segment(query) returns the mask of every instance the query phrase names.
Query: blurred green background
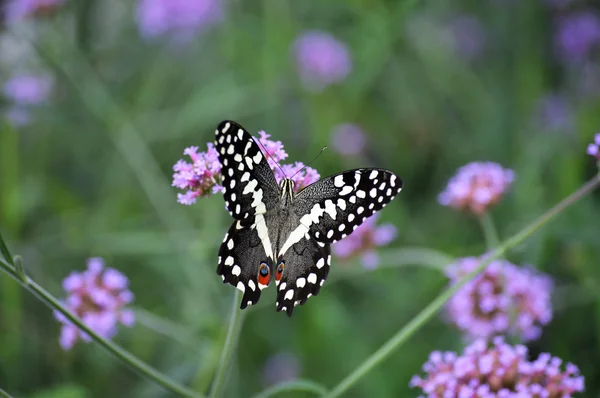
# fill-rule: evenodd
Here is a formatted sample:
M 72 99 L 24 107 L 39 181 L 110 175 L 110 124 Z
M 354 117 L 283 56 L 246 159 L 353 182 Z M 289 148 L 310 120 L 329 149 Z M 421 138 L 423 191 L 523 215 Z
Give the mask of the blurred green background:
M 54 83 L 47 100 L 29 108 L 29 122 L 20 125 L 6 117 L 0 129 L 0 228 L 13 252 L 22 254 L 29 276 L 58 297 L 65 297 L 60 283 L 72 270 L 83 270 L 87 257 L 100 256 L 130 278 L 138 319 L 134 328 L 122 328 L 114 341 L 170 376 L 203 392 L 209 387 L 223 343 L 234 290 L 215 274 L 217 249 L 231 221 L 219 196 L 203 199 L 189 207 L 176 203 L 177 190 L 171 186 L 172 168 L 186 146 L 197 145 L 203 150 L 221 119 L 235 119 L 254 134 L 262 129 L 284 143 L 290 161 L 310 161 L 324 145 L 331 145 L 331 132 L 340 123 L 354 123 L 367 134 L 367 148 L 361 155 L 348 157 L 329 149 L 311 165 L 324 176 L 352 167 L 377 166 L 394 170 L 406 183 L 403 192 L 379 217 L 398 227 L 398 239 L 380 251 L 383 263 L 373 271 L 364 270 L 359 261 L 334 260 L 329 279 L 320 295 L 295 311 L 292 319 L 274 311 L 274 289 L 267 289 L 259 305 L 248 309 L 226 396 L 249 397 L 268 386 L 273 358 L 285 358 L 275 368 L 333 387 L 432 300 L 448 282 L 442 273 L 425 266 L 400 266 L 404 248 L 423 247 L 454 256 L 480 255 L 486 248 L 476 219 L 439 205 L 436 198 L 456 169 L 469 161 L 490 160 L 515 170 L 517 179 L 510 192 L 491 213 L 503 240 L 593 176 L 597 168 L 584 150 L 600 125 L 598 46 L 588 51 L 584 62 L 572 62 L 556 45 L 561 21 L 579 11 L 599 15 L 595 2 L 524 2 L 500 0 L 442 2 L 365 0 L 302 1 L 280 0 L 222 2 L 222 17 L 184 39 L 165 34 L 150 38 L 139 30 L 139 2 L 115 0 L 75 0 L 40 9 L 17 22 L 6 17 L 0 36 L 0 83 L 23 71 L 48 75 Z M 162 397 L 170 394 L 126 368 L 95 345 L 80 343 L 65 353 L 58 344 L 60 328 L 51 311 L 5 275 L 0 275 L 0 387 L 21 397 Z M 600 396 L 600 198 L 597 193 L 579 203 L 508 256 L 515 264 L 532 264 L 555 278 L 554 316 L 540 339 L 528 345 L 533 355 L 546 351 L 578 365 L 586 379 L 586 397 Z M 439 316 L 346 394 L 350 397 L 412 397 L 420 393 L 407 385 L 433 350 L 460 350 L 464 340 Z M 300 80 L 292 45 L 298 36 L 310 28 L 328 32 L 347 46 L 353 64 L 347 78 L 320 91 L 308 90 Z M 3 98 L 2 109 L 11 109 L 11 98 Z M 281 396 L 302 397 L 307 393 L 289 393 Z

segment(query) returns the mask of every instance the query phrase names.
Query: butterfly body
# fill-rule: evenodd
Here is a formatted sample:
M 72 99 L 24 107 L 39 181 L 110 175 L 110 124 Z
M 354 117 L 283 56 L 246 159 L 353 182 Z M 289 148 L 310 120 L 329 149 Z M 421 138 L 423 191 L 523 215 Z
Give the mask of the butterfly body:
M 217 272 L 225 282 L 236 287 L 244 293 L 241 304 L 242 309 L 257 302 L 263 289 L 275 281 L 277 289 L 276 311 L 285 311 L 290 317 L 295 306 L 304 304 L 308 298 L 318 294 L 328 275 L 331 260 L 330 245 L 348 235 L 368 217 L 388 204 L 402 188 L 402 181 L 389 170 L 369 168 L 351 170 L 328 177 L 309 185 L 296 194 L 293 180 L 285 178 L 278 185 L 263 153 L 249 133 L 234 121 L 224 121 L 217 127 L 215 144 L 222 167 L 223 184 L 226 207 L 235 220 L 227 233 L 219 251 Z

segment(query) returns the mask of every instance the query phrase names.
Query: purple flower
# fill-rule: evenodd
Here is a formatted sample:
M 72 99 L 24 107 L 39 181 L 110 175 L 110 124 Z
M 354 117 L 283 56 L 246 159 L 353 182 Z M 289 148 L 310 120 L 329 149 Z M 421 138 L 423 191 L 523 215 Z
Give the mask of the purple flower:
M 174 172 L 172 186 L 187 190 L 185 193 L 178 193 L 178 202 L 185 205 L 190 205 L 196 202 L 198 196 L 202 197 L 214 193 L 221 191 L 222 187 L 219 185 L 220 179 L 221 165 L 218 158 L 218 154 L 211 142 L 207 144 L 208 150 L 205 152 L 197 153 L 198 147 L 193 146 L 189 147 L 184 150 L 184 155 L 187 155 L 192 159 L 192 164 L 180 159 L 173 167 Z
M 444 38 L 450 41 L 450 45 L 457 54 L 469 60 L 474 60 L 482 53 L 485 47 L 486 39 L 486 32 L 480 21 L 476 17 L 468 15 L 461 15 L 453 18 L 447 25 L 445 30 L 448 35 Z
M 316 170 L 310 167 L 306 167 L 302 162 L 296 162 L 292 165 L 281 165 L 281 168 L 277 167 L 273 169 L 278 184 L 284 178 L 290 178 L 295 183 L 294 190 L 298 192 L 307 186 L 319 180 L 320 176 Z
M 223 18 L 223 6 L 221 0 L 139 0 L 137 7 L 137 19 L 140 31 L 144 37 L 150 38 L 170 34 L 184 38 L 189 38 L 207 27 L 219 23 Z
M 594 143 L 588 145 L 587 149 L 587 153 L 592 156 L 599 160 L 600 160 L 600 133 L 599 133 L 597 134 L 596 134 L 594 139 Z
M 4 84 L 3 92 L 5 96 L 15 104 L 24 106 L 41 104 L 47 100 L 50 94 L 53 85 L 52 81 L 48 76 L 24 74 L 14 76 Z
M 104 268 L 104 260 L 100 258 L 89 258 L 86 271 L 80 272 L 73 272 L 63 280 L 63 287 L 68 295 L 63 304 L 72 312 L 84 321 L 86 325 L 104 338 L 111 339 L 117 332 L 117 326 L 119 322 L 128 327 L 134 325 L 135 317 L 133 311 L 124 307 L 133 301 L 134 295 L 128 288 L 129 280 L 122 274 L 113 268 Z M 54 312 L 55 318 L 63 324 L 59 341 L 64 350 L 72 348 L 79 338 L 87 342 L 91 339 L 86 333 L 81 331 L 59 312 Z
M 574 123 L 571 106 L 562 95 L 556 94 L 546 94 L 538 103 L 536 115 L 537 122 L 543 131 L 572 131 Z
M 447 304 L 447 312 L 451 321 L 471 338 L 488 338 L 495 335 L 506 334 L 516 335 L 525 341 L 537 339 L 541 333 L 541 326 L 546 325 L 552 318 L 551 298 L 552 282 L 550 278 L 531 269 L 521 268 L 504 260 L 495 260 L 490 263 L 482 273 L 461 288 Z M 483 259 L 468 256 L 459 260 L 448 267 L 446 272 L 453 284 L 476 268 Z
M 63 4 L 65 0 L 11 0 L 6 5 L 4 10 L 6 19 L 9 22 L 15 22 L 30 16 L 36 16 L 50 13 Z
M 573 364 L 569 363 L 561 370 L 562 360 L 547 353 L 541 354 L 535 361 L 528 361 L 528 349 L 523 345 L 510 346 L 500 337 L 496 337 L 490 346 L 483 339 L 477 340 L 465 348 L 461 356 L 454 352 L 443 352 L 435 351 L 430 354 L 429 359 L 423 366 L 424 377 L 414 375 L 409 386 L 421 388 L 426 397 L 434 398 L 498 397 L 503 398 L 550 398 L 569 397 L 575 393 L 584 391 L 584 377 L 579 374 L 579 369 Z
M 558 52 L 562 59 L 569 63 L 576 63 L 586 60 L 594 48 L 597 48 L 600 43 L 600 18 L 594 13 L 590 11 L 581 11 L 564 17 L 562 17 L 559 21 L 555 40 Z
M 273 141 L 269 140 L 270 135 L 261 130 L 257 133 L 261 136 L 258 138 L 254 137 L 254 139 L 258 144 L 262 152 L 266 154 L 266 158 L 268 159 L 269 165 L 272 169 L 276 168 L 280 161 L 286 159 L 288 155 L 283 148 L 283 144 L 279 141 Z
M 302 34 L 294 43 L 294 51 L 301 79 L 307 88 L 314 91 L 320 91 L 329 85 L 343 81 L 348 75 L 352 68 L 352 63 L 349 52 L 345 45 L 326 32 L 318 31 L 309 31 Z
M 332 137 L 332 146 L 336 152 L 347 156 L 360 154 L 364 150 L 366 143 L 366 138 L 364 133 L 358 126 L 348 123 L 337 125 L 333 130 Z
M 368 218 L 353 232 L 345 238 L 332 245 L 333 254 L 341 258 L 347 258 L 360 255 L 364 267 L 371 269 L 379 266 L 379 257 L 376 252 L 376 248 L 382 246 L 389 244 L 397 236 L 397 229 L 391 224 L 375 225 L 380 214 L 375 214 Z
M 288 381 L 298 379 L 301 371 L 301 364 L 296 356 L 287 352 L 281 352 L 268 358 L 263 368 L 263 377 L 265 385 L 269 386 Z
M 457 174 L 451 178 L 446 188 L 438 197 L 439 204 L 462 210 L 468 210 L 476 214 L 482 214 L 486 212 L 489 207 L 499 202 L 503 195 L 510 186 L 515 177 L 514 172 L 508 169 L 505 169 L 497 163 L 489 162 L 472 162 L 458 169 Z

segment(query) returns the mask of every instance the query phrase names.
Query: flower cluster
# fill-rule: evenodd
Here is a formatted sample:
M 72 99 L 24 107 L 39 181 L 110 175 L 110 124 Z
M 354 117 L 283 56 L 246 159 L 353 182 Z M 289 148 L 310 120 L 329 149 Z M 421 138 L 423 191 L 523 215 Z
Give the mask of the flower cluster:
M 331 140 L 332 146 L 335 151 L 342 155 L 347 155 L 347 156 L 360 154 L 364 149 L 366 145 L 366 138 L 364 132 L 356 125 L 348 123 L 337 125 L 333 130 Z
M 218 154 L 213 145 L 209 142 L 207 151 L 198 153 L 198 147 L 193 146 L 185 149 L 183 153 L 191 158 L 191 163 L 181 159 L 173 166 L 174 172 L 172 185 L 187 192 L 178 194 L 178 202 L 185 205 L 195 204 L 197 197 L 204 197 L 221 191 L 221 165 L 218 158 Z M 292 165 L 279 165 L 278 163 L 288 157 L 280 141 L 273 141 L 269 139 L 270 135 L 260 130 L 259 137 L 254 139 L 265 154 L 270 166 L 273 171 L 278 183 L 283 178 L 291 178 L 295 183 L 295 190 L 298 191 L 310 184 L 317 181 L 320 177 L 316 169 L 305 167 L 303 163 L 297 162 Z
M 7 3 L 4 10 L 7 21 L 14 22 L 31 16 L 35 16 L 47 14 L 53 11 L 64 3 L 66 0 L 12 0 Z
M 472 162 L 460 168 L 455 176 L 451 178 L 446 188 L 438 197 L 438 201 L 443 205 L 462 210 L 468 210 L 476 214 L 480 215 L 486 212 L 489 207 L 499 202 L 503 195 L 509 188 L 515 177 L 513 170 L 505 169 L 500 165 L 493 162 Z
M 574 393 L 584 391 L 584 379 L 576 365 L 567 362 L 565 370 L 561 370 L 562 360 L 547 353 L 541 354 L 535 361 L 529 361 L 527 357 L 528 352 L 526 347 L 521 345 L 510 346 L 500 337 L 495 337 L 490 347 L 482 338 L 464 349 L 463 355 L 458 355 L 454 352 L 432 352 L 424 366 L 425 377 L 414 376 L 410 383 L 410 387 L 419 387 L 428 398 L 460 398 L 465 397 L 490 398 L 494 397 L 505 398 L 552 398 L 569 397 Z
M 483 272 L 460 289 L 447 304 L 448 315 L 452 322 L 472 338 L 485 338 L 506 333 L 518 336 L 526 341 L 538 338 L 541 332 L 540 326 L 548 323 L 552 317 L 551 296 L 552 282 L 549 277 L 529 269 L 518 267 L 505 260 L 495 260 L 490 263 Z M 466 257 L 447 267 L 447 273 L 453 284 L 478 267 L 483 258 Z
M 397 235 L 397 230 L 395 226 L 391 224 L 376 225 L 379 214 L 377 213 L 368 218 L 350 235 L 332 245 L 332 250 L 335 255 L 342 258 L 348 258 L 352 256 L 360 255 L 364 267 L 371 269 L 377 267 L 379 263 L 379 257 L 375 249 L 380 246 L 390 243 Z
M 594 140 L 594 143 L 588 145 L 587 149 L 587 153 L 592 156 L 599 160 L 600 160 L 600 133 L 596 133 Z
M 93 330 L 101 336 L 110 339 L 117 333 L 117 326 L 119 322 L 126 326 L 132 326 L 135 321 L 134 312 L 124 307 L 133 301 L 134 295 L 128 288 L 128 279 L 120 272 L 111 268 L 104 268 L 104 261 L 100 258 L 89 258 L 86 270 L 80 273 L 74 272 L 67 276 L 63 282 L 63 286 L 68 294 L 64 304 L 69 310 L 82 319 L 86 326 Z M 81 331 L 59 312 L 54 312 L 55 316 L 63 325 L 60 337 L 60 345 L 66 350 L 72 348 L 79 338 L 86 342 L 90 341 L 89 335 Z
M 221 21 L 223 17 L 223 6 L 221 0 L 139 0 L 137 7 L 137 21 L 142 35 L 149 38 L 171 34 L 179 37 L 188 38 L 204 29 Z
M 172 186 L 182 189 L 187 189 L 185 193 L 178 193 L 178 202 L 185 205 L 190 205 L 195 203 L 197 197 L 201 197 L 221 191 L 222 187 L 219 183 L 220 179 L 221 165 L 218 158 L 218 154 L 212 143 L 207 144 L 208 150 L 205 152 L 197 153 L 198 147 L 193 146 L 189 147 L 184 150 L 184 155 L 188 155 L 191 159 L 193 163 L 189 163 L 181 159 L 173 167 L 174 172 Z
M 348 76 L 352 67 L 352 63 L 349 52 L 345 45 L 326 32 L 318 31 L 308 31 L 301 35 L 296 41 L 294 45 L 294 51 L 300 75 L 303 82 L 308 89 L 315 91 L 319 91 L 332 84 L 340 82 Z
M 574 63 L 586 61 L 594 50 L 600 48 L 600 18 L 596 13 L 589 11 L 579 11 L 560 18 L 556 35 L 556 44 L 559 55 L 566 63 Z
M 53 82 L 51 78 L 45 75 L 20 74 L 14 76 L 5 82 L 3 89 L 4 96 L 12 103 L 12 107 L 7 111 L 6 117 L 14 126 L 20 126 L 28 124 L 30 120 L 30 107 L 42 104 L 48 99 L 52 90 Z

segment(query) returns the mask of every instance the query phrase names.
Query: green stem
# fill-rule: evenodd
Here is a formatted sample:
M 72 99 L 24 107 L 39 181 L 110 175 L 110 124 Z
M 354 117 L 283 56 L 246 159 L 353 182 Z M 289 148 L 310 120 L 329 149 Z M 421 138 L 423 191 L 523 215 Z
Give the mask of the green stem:
M 478 217 L 481 227 L 483 231 L 484 237 L 486 244 L 488 250 L 492 250 L 500 245 L 500 240 L 497 231 L 494 224 L 492 217 L 486 212 Z
M 208 397 L 215 398 L 223 396 L 225 385 L 233 357 L 234 352 L 236 351 L 245 313 L 238 308 L 242 295 L 240 291 L 236 289 L 233 300 L 228 329 L 224 345 L 210 393 Z
M 302 391 L 311 392 L 319 396 L 323 396 L 327 394 L 327 389 L 323 386 L 314 382 L 306 380 L 294 380 L 296 381 L 285 382 L 275 385 L 269 388 L 254 396 L 253 398 L 267 398 L 272 397 L 284 392 L 297 391 Z
M 5 398 L 14 398 L 11 395 L 2 389 L 0 387 L 0 397 Z
M 166 389 L 181 396 L 201 398 L 201 395 L 171 379 L 111 341 L 103 338 L 85 325 L 82 320 L 75 315 L 66 308 L 52 295 L 28 277 L 23 280 L 13 265 L 6 261 L 0 259 L 0 268 L 15 280 L 23 287 L 39 299 L 50 308 L 59 312 L 80 329 L 86 333 L 97 343 L 116 358 L 147 378 L 162 386 Z M 0 235 L 0 241 L 3 241 L 1 234 Z
M 445 290 L 428 305 L 403 328 L 332 389 L 328 397 L 337 397 L 346 391 L 376 366 L 400 347 L 442 308 L 445 304 L 460 288 L 471 280 L 492 261 L 501 257 L 509 250 L 520 244 L 556 216 L 590 192 L 600 184 L 600 175 L 597 175 L 575 192 L 563 200 L 502 244 L 490 253 L 474 271 L 464 277 L 458 282 Z

